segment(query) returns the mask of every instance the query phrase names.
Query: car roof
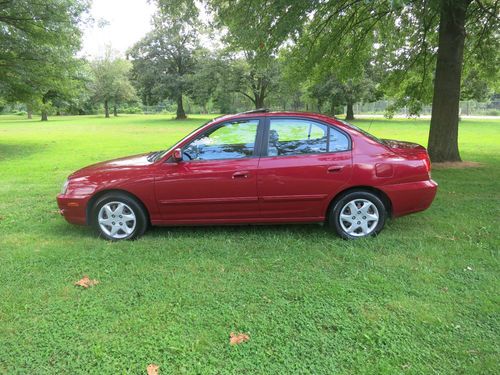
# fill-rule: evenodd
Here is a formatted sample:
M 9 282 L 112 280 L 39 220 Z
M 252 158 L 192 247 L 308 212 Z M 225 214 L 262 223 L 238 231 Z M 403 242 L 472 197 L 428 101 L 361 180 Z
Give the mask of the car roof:
M 262 109 L 257 110 L 245 112 L 234 114 L 225 115 L 215 118 L 214 121 L 224 121 L 233 119 L 255 117 L 296 117 L 309 118 L 329 122 L 334 122 L 335 124 L 342 125 L 342 123 L 337 121 L 335 117 L 320 114 L 311 112 L 291 111 L 270 111 Z

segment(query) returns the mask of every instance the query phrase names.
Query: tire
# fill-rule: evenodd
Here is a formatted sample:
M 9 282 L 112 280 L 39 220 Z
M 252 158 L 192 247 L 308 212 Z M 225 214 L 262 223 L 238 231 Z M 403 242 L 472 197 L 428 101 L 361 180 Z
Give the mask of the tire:
M 384 204 L 378 196 L 370 192 L 364 191 L 352 191 L 340 197 L 332 206 L 328 215 L 328 226 L 344 239 L 357 239 L 372 236 L 376 236 L 384 227 L 387 216 L 387 210 Z
M 92 224 L 99 236 L 111 241 L 128 240 L 135 239 L 143 235 L 146 230 L 148 225 L 148 221 L 145 209 L 138 201 L 127 194 L 117 192 L 103 195 L 96 202 L 92 210 Z

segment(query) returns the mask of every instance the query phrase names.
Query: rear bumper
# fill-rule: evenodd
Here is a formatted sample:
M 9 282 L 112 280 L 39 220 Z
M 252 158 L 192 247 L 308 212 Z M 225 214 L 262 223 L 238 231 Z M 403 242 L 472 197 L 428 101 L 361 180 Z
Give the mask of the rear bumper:
M 80 225 L 86 225 L 86 207 L 88 198 L 75 197 L 71 197 L 60 194 L 57 197 L 57 201 L 59 209 L 60 214 L 70 223 Z
M 434 200 L 437 190 L 438 184 L 434 181 L 430 179 L 430 180 L 384 186 L 380 187 L 387 195 L 391 201 L 392 207 L 392 216 L 395 217 L 401 216 L 416 212 L 422 211 L 428 208 Z

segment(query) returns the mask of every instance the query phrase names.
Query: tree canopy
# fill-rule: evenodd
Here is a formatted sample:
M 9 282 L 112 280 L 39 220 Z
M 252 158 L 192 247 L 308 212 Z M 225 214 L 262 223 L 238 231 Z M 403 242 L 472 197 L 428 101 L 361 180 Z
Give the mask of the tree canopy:
M 219 113 L 270 105 L 274 107 L 313 110 L 334 114 L 342 112 L 345 105 L 347 119 L 354 118 L 354 103 L 365 103 L 380 99 L 383 93 L 392 103 L 387 109 L 388 116 L 404 106 L 410 115 L 417 115 L 432 102 L 432 114 L 428 148 L 433 161 L 460 161 L 458 145 L 459 104 L 461 99 L 485 100 L 500 90 L 500 17 L 500 0 L 340 0 L 336 1 L 280 0 L 273 1 L 243 0 L 151 0 L 159 7 L 152 19 L 153 30 L 127 51 L 127 59 L 109 55 L 90 61 L 75 56 L 80 47 L 81 27 L 87 20 L 88 0 L 50 0 L 39 2 L 6 0 L 0 2 L 0 96 L 3 102 L 23 102 L 29 114 L 34 109 L 40 112 L 44 121 L 50 112 L 97 110 L 96 103 L 103 106 L 107 117 L 112 105 L 115 115 L 119 107 L 136 99 L 136 93 L 144 105 L 176 106 L 176 118 L 184 118 L 192 105 L 205 112 L 215 108 Z M 222 47 L 209 39 L 216 34 Z
M 171 98 L 177 101 L 177 119 L 186 118 L 183 103 L 183 96 L 188 92 L 189 75 L 193 73 L 195 62 L 194 54 L 199 47 L 197 31 L 191 24 L 160 14 L 155 17 L 153 31 L 131 48 L 129 55 L 132 60 L 136 80 L 142 88 L 141 92 L 152 100 Z
M 460 160 L 458 149 L 458 110 L 463 69 L 466 73 L 471 65 L 498 83 L 499 49 L 499 0 L 400 0 L 396 1 L 380 0 L 376 1 L 346 0 L 323 2 L 312 2 L 307 0 L 262 2 L 257 0 L 209 0 L 208 4 L 217 17 L 216 22 L 229 30 L 228 40 L 238 46 L 255 50 L 264 50 L 271 54 L 286 46 L 290 46 L 296 56 L 300 57 L 302 66 L 309 69 L 317 66 L 325 70 L 334 70 L 338 77 L 356 76 L 367 62 L 381 64 L 386 72 L 386 86 L 392 90 L 399 104 L 409 103 L 414 112 L 418 112 L 423 102 L 433 101 L 433 110 L 429 140 L 429 152 L 434 161 Z
M 78 62 L 74 57 L 80 46 L 81 32 L 79 27 L 85 20 L 85 15 L 90 3 L 86 0 L 46 0 L 42 2 L 35 2 L 26 0 L 0 1 L 0 95 L 10 100 L 24 101 L 30 104 L 41 103 L 46 108 L 49 99 L 56 93 L 67 92 L 73 88 Z
M 94 101 L 104 103 L 105 117 L 109 119 L 109 106 L 113 104 L 113 112 L 116 117 L 117 113 L 117 107 L 121 102 L 133 100 L 136 96 L 135 90 L 129 80 L 129 74 L 132 67 L 130 62 L 114 55 L 112 50 L 108 48 L 103 58 L 94 60 L 91 65 L 93 73 L 92 90 Z

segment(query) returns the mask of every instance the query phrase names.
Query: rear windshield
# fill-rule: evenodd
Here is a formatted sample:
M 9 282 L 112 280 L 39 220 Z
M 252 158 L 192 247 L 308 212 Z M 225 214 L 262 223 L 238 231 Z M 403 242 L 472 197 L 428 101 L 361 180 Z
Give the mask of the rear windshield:
M 385 144 L 385 142 L 364 130 L 350 123 L 348 123 L 342 120 L 337 119 L 337 121 L 339 121 L 345 125 L 359 132 L 376 142 L 381 144 Z

